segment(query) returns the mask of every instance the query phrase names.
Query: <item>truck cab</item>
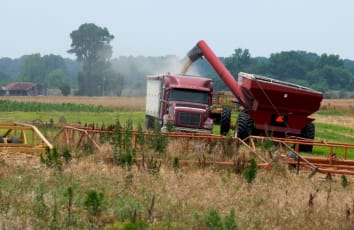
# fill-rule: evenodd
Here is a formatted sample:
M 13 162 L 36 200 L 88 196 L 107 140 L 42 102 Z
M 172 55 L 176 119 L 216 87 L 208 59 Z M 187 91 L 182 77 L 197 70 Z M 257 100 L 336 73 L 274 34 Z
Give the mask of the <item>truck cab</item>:
M 179 75 L 167 74 L 165 75 L 148 76 L 147 81 L 146 114 L 146 128 L 150 129 L 153 128 L 156 123 L 160 126 L 162 131 L 165 131 L 171 129 L 178 131 L 195 132 L 202 132 L 211 133 L 213 126 L 213 120 L 209 118 L 210 108 L 212 102 L 213 84 L 211 79 L 202 77 L 197 77 L 189 75 Z

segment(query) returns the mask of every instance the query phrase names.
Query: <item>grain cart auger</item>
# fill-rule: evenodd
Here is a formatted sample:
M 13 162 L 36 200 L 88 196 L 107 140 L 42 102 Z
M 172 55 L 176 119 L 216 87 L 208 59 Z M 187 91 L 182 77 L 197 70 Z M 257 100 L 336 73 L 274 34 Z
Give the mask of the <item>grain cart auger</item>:
M 308 117 L 319 109 L 323 96 L 321 93 L 306 87 L 253 74 L 239 72 L 237 82 L 232 75 L 209 47 L 205 41 L 201 40 L 189 51 L 187 55 L 192 63 L 203 56 L 209 63 L 237 99 L 239 104 L 243 107 L 239 114 L 236 125 L 236 134 L 239 138 L 244 139 L 250 135 L 294 136 L 310 139 L 314 139 L 315 133 L 315 128 L 313 122 L 314 119 Z M 301 146 L 300 151 L 312 152 L 312 146 Z

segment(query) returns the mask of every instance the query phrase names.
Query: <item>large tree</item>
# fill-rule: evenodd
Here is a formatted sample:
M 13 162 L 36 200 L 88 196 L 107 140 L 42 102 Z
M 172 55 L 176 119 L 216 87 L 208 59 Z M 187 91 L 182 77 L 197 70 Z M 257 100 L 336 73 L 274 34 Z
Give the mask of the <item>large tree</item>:
M 76 55 L 78 61 L 82 63 L 83 68 L 78 77 L 79 83 L 79 95 L 85 95 L 92 96 L 105 95 L 105 86 L 110 85 L 110 81 L 115 78 L 119 78 L 120 76 L 112 77 L 114 74 L 111 69 L 110 60 L 112 53 L 112 48 L 110 43 L 114 36 L 110 34 L 107 28 L 98 27 L 98 26 L 92 23 L 85 23 L 80 26 L 78 30 L 73 31 L 70 35 L 72 40 L 71 49 L 67 51 Z
M 10 82 L 11 79 L 10 78 L 8 75 L 0 71 L 0 86 L 3 85 L 4 85 Z
M 62 95 L 66 96 L 70 94 L 71 88 L 69 82 L 68 76 L 63 69 L 60 68 L 52 70 L 50 73 L 49 72 L 46 78 L 48 88 L 57 88 L 61 90 Z
M 36 53 L 38 54 L 26 55 L 24 58 L 24 63 L 21 68 L 20 74 L 18 80 L 23 81 L 25 81 L 37 83 L 43 83 L 45 79 L 45 67 L 41 57 L 40 54 Z
M 233 54 L 230 57 L 226 57 L 223 62 L 224 62 L 225 67 L 229 70 L 234 77 L 237 78 L 238 73 L 242 71 L 247 71 L 247 69 L 252 63 L 251 56 L 248 49 L 242 50 L 244 49 L 237 48 L 239 49 L 235 49 Z

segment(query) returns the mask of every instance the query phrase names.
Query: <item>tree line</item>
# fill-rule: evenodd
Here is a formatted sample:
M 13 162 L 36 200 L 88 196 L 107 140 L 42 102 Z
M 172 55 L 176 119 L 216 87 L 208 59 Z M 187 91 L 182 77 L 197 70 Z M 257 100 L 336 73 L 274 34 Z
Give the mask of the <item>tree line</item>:
M 271 54 L 269 58 L 252 58 L 248 50 L 236 49 L 233 55 L 224 59 L 225 66 L 231 71 L 234 76 L 240 71 L 248 72 L 268 76 L 273 78 L 306 86 L 325 93 L 332 91 L 339 91 L 343 92 L 348 91 L 353 91 L 354 87 L 354 62 L 349 60 L 343 60 L 338 55 L 326 54 L 319 55 L 303 51 L 285 51 L 278 53 Z
M 146 75 L 166 73 L 179 73 L 186 59 L 180 59 L 176 56 L 149 57 L 139 56 L 123 56 L 112 59 L 112 49 L 110 42 L 114 39 L 114 35 L 110 34 L 107 28 L 97 26 L 92 23 L 86 23 L 70 33 L 72 43 L 68 53 L 76 55 L 76 60 L 74 60 L 51 54 L 42 56 L 38 54 L 25 55 L 17 59 L 0 58 L 0 86 L 11 82 L 26 81 L 38 83 L 48 88 L 59 88 L 63 95 L 74 94 L 74 95 L 105 96 L 121 95 L 124 90 L 135 90 L 143 94 L 146 86 L 145 79 Z M 239 71 L 257 74 L 309 87 L 322 92 L 328 97 L 350 97 L 354 91 L 354 61 L 341 59 L 338 55 L 330 54 L 319 54 L 303 51 L 286 51 L 271 54 L 270 57 L 252 57 L 248 49 L 236 48 L 231 56 L 219 57 L 236 79 Z M 207 76 L 213 78 L 215 90 L 228 90 L 225 85 L 206 61 L 202 59 L 194 64 L 192 70 L 188 74 Z

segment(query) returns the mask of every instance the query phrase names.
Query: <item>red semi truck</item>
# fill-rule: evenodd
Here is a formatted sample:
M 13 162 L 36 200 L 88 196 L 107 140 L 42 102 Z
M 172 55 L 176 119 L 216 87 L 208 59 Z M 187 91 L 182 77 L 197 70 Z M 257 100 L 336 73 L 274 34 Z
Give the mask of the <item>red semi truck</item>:
M 207 78 L 190 76 L 186 75 L 167 74 L 165 75 L 147 76 L 147 83 L 146 110 L 145 125 L 147 129 L 155 128 L 156 124 L 163 131 L 173 127 L 174 130 L 192 132 L 201 132 L 212 133 L 213 121 L 209 116 L 210 107 L 212 102 L 213 84 L 211 79 Z
M 309 139 L 314 139 L 315 133 L 315 127 L 313 123 L 313 119 L 308 117 L 319 109 L 323 96 L 321 93 L 306 87 L 253 74 L 243 73 L 239 73 L 237 82 L 234 78 L 210 48 L 205 41 L 201 40 L 187 54 L 190 60 L 190 64 L 196 60 L 204 56 L 205 58 L 237 99 L 239 104 L 243 107 L 238 116 L 236 127 L 236 135 L 242 139 L 252 135 L 297 136 Z M 302 151 L 312 151 L 312 146 L 303 146 Z M 224 127 L 231 127 L 226 124 Z

